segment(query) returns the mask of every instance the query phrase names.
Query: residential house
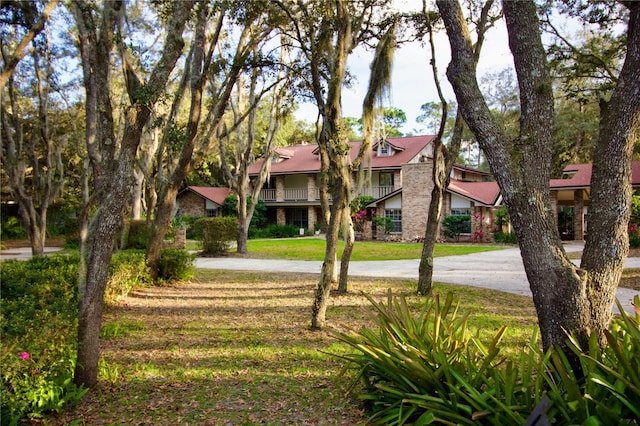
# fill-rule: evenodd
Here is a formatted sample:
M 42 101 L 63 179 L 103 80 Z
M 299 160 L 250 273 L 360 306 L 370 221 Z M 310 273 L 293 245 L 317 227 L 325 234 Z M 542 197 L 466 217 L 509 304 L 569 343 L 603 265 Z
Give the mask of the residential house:
M 178 193 L 176 200 L 177 208 L 176 215 L 183 216 L 208 217 L 215 217 L 220 215 L 222 206 L 226 197 L 231 194 L 231 190 L 227 188 L 213 187 L 189 186 Z
M 588 210 L 590 205 L 592 164 L 573 164 L 565 167 L 561 179 L 551 179 L 550 185 L 553 208 L 558 219 L 558 226 L 562 239 L 583 240 L 587 232 Z M 640 189 L 640 162 L 632 162 L 632 185 L 634 189 Z
M 432 186 L 432 145 L 434 135 L 382 139 L 375 143 L 369 156 L 364 160 L 364 167 L 370 169 L 370 179 L 364 187 L 354 192 L 352 196 L 369 195 L 377 200 L 369 205 L 378 215 L 391 218 L 394 225 L 393 235 L 406 241 L 424 235 Z M 322 222 L 319 195 L 319 176 L 321 164 L 317 145 L 301 144 L 276 150 L 272 160 L 270 177 L 260 195 L 267 208 L 267 215 L 270 221 L 279 224 L 291 224 L 301 228 L 313 228 L 315 224 Z M 498 185 L 492 181 L 489 173 L 463 166 L 456 165 L 452 174 L 452 183 L 445 197 L 444 204 L 445 214 L 471 214 L 478 212 L 486 217 L 486 229 L 490 228 L 489 224 L 492 219 L 491 209 L 500 201 Z M 350 153 L 352 160 L 359 150 L 362 142 L 350 142 Z M 260 166 L 260 161 L 250 169 L 250 175 L 256 176 Z M 475 187 L 469 184 L 476 181 Z M 483 221 L 478 219 L 480 227 Z

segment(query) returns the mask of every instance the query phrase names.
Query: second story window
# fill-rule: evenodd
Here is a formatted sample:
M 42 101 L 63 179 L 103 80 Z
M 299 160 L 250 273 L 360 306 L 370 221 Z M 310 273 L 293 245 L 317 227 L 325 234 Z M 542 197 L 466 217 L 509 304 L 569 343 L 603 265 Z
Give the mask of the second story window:
M 392 150 L 390 145 L 386 143 L 381 143 L 378 149 L 378 155 L 381 156 L 388 156 L 392 155 Z

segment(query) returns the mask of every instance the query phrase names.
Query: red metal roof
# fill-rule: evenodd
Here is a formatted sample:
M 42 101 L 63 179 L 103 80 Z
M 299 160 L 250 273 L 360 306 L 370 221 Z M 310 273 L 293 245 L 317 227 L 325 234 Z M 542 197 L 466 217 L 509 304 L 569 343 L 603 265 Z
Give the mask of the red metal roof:
M 416 136 L 397 138 L 387 138 L 386 140 L 395 148 L 394 155 L 377 157 L 376 152 L 372 152 L 371 161 L 371 167 L 374 169 L 389 169 L 398 168 L 414 159 L 428 144 L 432 142 L 435 136 L 430 135 L 428 136 Z M 319 157 L 314 151 L 318 148 L 317 144 L 298 144 L 300 145 L 290 146 L 277 151 L 285 153 L 291 157 L 271 164 L 271 175 L 319 172 L 321 165 Z M 350 142 L 350 156 L 352 160 L 356 157 L 361 145 L 360 141 L 355 142 Z M 249 173 L 254 175 L 258 173 L 261 163 L 265 160 L 261 159 L 249 168 Z M 365 167 L 369 166 L 368 160 L 365 158 L 362 163 Z
M 551 179 L 550 184 L 550 188 L 553 190 L 590 187 L 591 183 L 592 168 L 592 164 L 573 164 L 565 166 L 563 173 L 568 177 L 561 179 Z M 640 162 L 632 162 L 632 185 L 635 187 L 640 186 Z
M 181 192 L 189 190 L 199 195 L 204 198 L 216 203 L 221 206 L 222 206 L 226 197 L 231 194 L 231 190 L 228 188 L 212 187 L 189 186 Z
M 500 189 L 497 183 L 493 181 L 485 182 L 468 182 L 451 179 L 447 190 L 456 194 L 472 200 L 472 201 L 489 206 L 494 206 L 500 196 Z

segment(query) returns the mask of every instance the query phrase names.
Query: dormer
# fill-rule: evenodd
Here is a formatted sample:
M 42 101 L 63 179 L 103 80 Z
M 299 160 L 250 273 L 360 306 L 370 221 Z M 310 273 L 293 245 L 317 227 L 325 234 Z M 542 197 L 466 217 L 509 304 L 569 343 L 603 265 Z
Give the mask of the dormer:
M 284 148 L 279 148 L 277 149 L 276 149 L 271 158 L 271 162 L 274 163 L 279 163 L 294 156 L 294 154 L 293 150 L 289 150 Z
M 404 148 L 399 147 L 392 144 L 388 141 L 384 139 L 380 139 L 372 148 L 376 153 L 376 157 L 386 157 L 393 156 L 397 152 L 404 150 Z

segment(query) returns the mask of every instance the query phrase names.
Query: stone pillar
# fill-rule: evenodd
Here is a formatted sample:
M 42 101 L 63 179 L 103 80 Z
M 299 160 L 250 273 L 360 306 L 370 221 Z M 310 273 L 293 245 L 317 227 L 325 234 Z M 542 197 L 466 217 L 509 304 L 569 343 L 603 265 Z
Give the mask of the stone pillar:
M 308 224 L 309 230 L 313 232 L 315 229 L 314 224 L 319 221 L 316 215 L 316 208 L 313 206 L 309 206 L 308 209 Z
M 307 183 L 308 201 L 315 201 L 317 198 L 318 193 L 317 189 L 316 180 L 316 176 L 314 175 L 307 175 Z M 310 227 L 314 225 L 311 221 L 311 215 L 310 213 L 309 220 Z M 315 220 L 315 212 L 314 214 L 314 222 Z
M 402 170 L 396 170 L 395 172 L 394 170 L 394 175 L 393 179 L 394 183 L 393 187 L 393 191 L 395 191 L 403 187 L 403 181 L 402 183 L 403 178 L 402 174 Z
M 276 211 L 276 221 L 278 225 L 285 225 L 286 223 L 286 213 L 284 208 L 277 208 Z
M 553 189 L 550 193 L 550 198 L 552 213 L 557 223 L 558 217 L 558 191 L 553 191 Z
M 174 231 L 174 240 L 173 247 L 176 248 L 182 249 L 186 249 L 186 228 L 182 227 L 180 227 Z
M 582 188 L 574 191 L 574 240 L 584 240 L 584 226 L 583 203 L 583 192 Z
M 275 178 L 276 190 L 276 201 L 284 201 L 285 199 L 285 188 L 284 177 L 282 176 L 276 176 Z

